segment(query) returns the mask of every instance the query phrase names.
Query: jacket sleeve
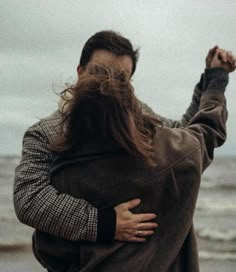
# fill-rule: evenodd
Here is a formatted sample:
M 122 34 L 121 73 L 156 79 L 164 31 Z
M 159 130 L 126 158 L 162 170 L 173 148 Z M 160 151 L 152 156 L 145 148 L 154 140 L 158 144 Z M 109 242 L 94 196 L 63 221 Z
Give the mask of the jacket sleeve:
M 152 116 L 156 117 L 162 121 L 165 127 L 166 126 L 172 128 L 185 127 L 187 126 L 191 118 L 196 114 L 199 109 L 199 107 L 201 96 L 204 91 L 204 74 L 202 74 L 199 83 L 195 86 L 194 91 L 191 102 L 185 113 L 183 115 L 180 121 L 176 120 L 173 120 L 162 116 L 154 112 L 146 103 L 142 102 L 143 111 L 148 114 Z
M 221 146 L 225 142 L 226 138 L 226 123 L 228 114 L 226 107 L 226 100 L 224 95 L 225 89 L 228 83 L 228 73 L 222 68 L 213 68 L 211 69 L 206 69 L 204 81 L 205 86 L 206 90 L 203 94 L 200 101 L 200 106 L 199 110 L 195 116 L 190 120 L 189 125 L 186 129 L 191 133 L 200 144 L 202 160 L 202 173 L 213 159 L 214 153 L 214 148 Z
M 48 176 L 50 165 L 52 162 L 52 155 L 48 148 L 48 141 L 45 133 L 39 123 L 29 128 L 24 135 L 22 157 L 20 163 L 15 170 L 14 191 L 14 204 L 16 215 L 21 222 L 38 230 L 69 240 L 79 240 L 81 239 L 90 241 L 103 240 L 110 240 L 114 238 L 115 224 L 115 212 L 113 209 L 107 210 L 98 210 L 83 199 L 78 199 L 66 194 L 60 194 L 54 187 L 50 185 L 50 181 Z M 110 219 L 110 227 L 104 231 L 102 226 Z

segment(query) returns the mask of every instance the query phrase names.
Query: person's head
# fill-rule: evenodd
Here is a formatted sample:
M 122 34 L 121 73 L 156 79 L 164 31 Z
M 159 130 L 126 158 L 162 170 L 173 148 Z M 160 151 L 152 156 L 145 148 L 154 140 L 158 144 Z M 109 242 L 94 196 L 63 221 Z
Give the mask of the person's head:
M 80 61 L 79 65 L 77 69 L 79 76 L 85 71 L 88 64 L 93 63 L 102 65 L 111 66 L 110 65 L 119 67 L 127 72 L 128 76 L 130 77 L 135 73 L 138 57 L 138 49 L 134 49 L 132 44 L 129 40 L 118 33 L 113 31 L 101 31 L 96 33 L 88 39 L 84 46 L 81 54 Z
M 130 154 L 143 159 L 150 165 L 154 167 L 154 161 L 152 157 L 154 153 L 153 138 L 156 126 L 160 125 L 160 121 L 144 114 L 143 113 L 141 104 L 134 94 L 133 88 L 125 71 L 116 70 L 116 67 L 109 67 L 94 65 L 88 65 L 86 70 L 81 77 L 75 86 L 71 87 L 71 91 L 73 94 L 69 100 L 65 100 L 61 112 L 63 118 L 62 127 L 62 136 L 58 138 L 52 146 L 52 150 L 57 151 L 65 151 L 72 150 L 86 142 L 101 139 L 107 143 L 110 142 L 114 143 L 125 150 Z

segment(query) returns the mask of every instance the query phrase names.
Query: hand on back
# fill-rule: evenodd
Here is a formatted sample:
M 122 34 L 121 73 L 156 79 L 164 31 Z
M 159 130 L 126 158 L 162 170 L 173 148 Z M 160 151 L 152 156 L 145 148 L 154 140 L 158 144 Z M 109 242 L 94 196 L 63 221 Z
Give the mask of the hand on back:
M 135 214 L 129 211 L 139 205 L 141 201 L 138 199 L 134 199 L 127 202 L 122 203 L 118 205 L 114 208 L 116 212 L 116 227 L 115 240 L 130 242 L 145 242 L 147 237 L 153 235 L 154 231 L 157 227 L 157 223 L 151 221 L 156 218 L 156 215 L 152 213 L 145 213 Z

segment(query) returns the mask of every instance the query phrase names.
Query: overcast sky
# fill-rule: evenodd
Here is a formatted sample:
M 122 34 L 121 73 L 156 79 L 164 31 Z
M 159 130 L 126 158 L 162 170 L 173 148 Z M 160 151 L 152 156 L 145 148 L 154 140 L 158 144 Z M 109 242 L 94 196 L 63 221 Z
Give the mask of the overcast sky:
M 119 32 L 130 39 L 135 47 L 140 47 L 140 57 L 136 73 L 133 79 L 137 95 L 146 102 L 157 112 L 165 116 L 179 120 L 190 102 L 194 86 L 198 81 L 205 65 L 205 57 L 210 47 L 216 44 L 236 53 L 236 0 L 219 1 L 201 0 L 196 1 L 190 0 L 147 0 L 99 0 L 0 0 L 0 83 L 1 87 L 0 124 L 0 154 L 20 154 L 22 137 L 25 130 L 40 118 L 46 116 L 56 109 L 57 96 L 52 92 L 62 90 L 64 83 L 73 81 L 76 77 L 76 69 L 82 48 L 86 40 L 97 31 L 111 29 Z M 236 115 L 236 73 L 230 75 L 230 83 L 227 89 L 228 108 L 229 112 L 228 129 L 228 141 L 217 153 L 225 155 L 236 155 L 236 129 L 235 125 Z

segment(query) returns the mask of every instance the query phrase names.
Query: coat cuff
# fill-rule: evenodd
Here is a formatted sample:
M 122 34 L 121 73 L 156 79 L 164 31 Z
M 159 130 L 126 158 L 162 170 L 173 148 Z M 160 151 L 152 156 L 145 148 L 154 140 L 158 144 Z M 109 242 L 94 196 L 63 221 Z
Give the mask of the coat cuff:
M 97 242 L 110 242 L 114 241 L 116 225 L 116 213 L 114 209 L 112 208 L 100 208 L 102 209 L 98 209 L 98 216 L 97 235 Z
M 229 77 L 228 72 L 223 68 L 219 67 L 215 67 L 213 68 L 209 68 L 205 69 L 204 78 L 204 82 L 203 86 L 204 90 L 215 89 L 213 90 L 218 90 L 222 92 L 224 92 L 229 81 Z

